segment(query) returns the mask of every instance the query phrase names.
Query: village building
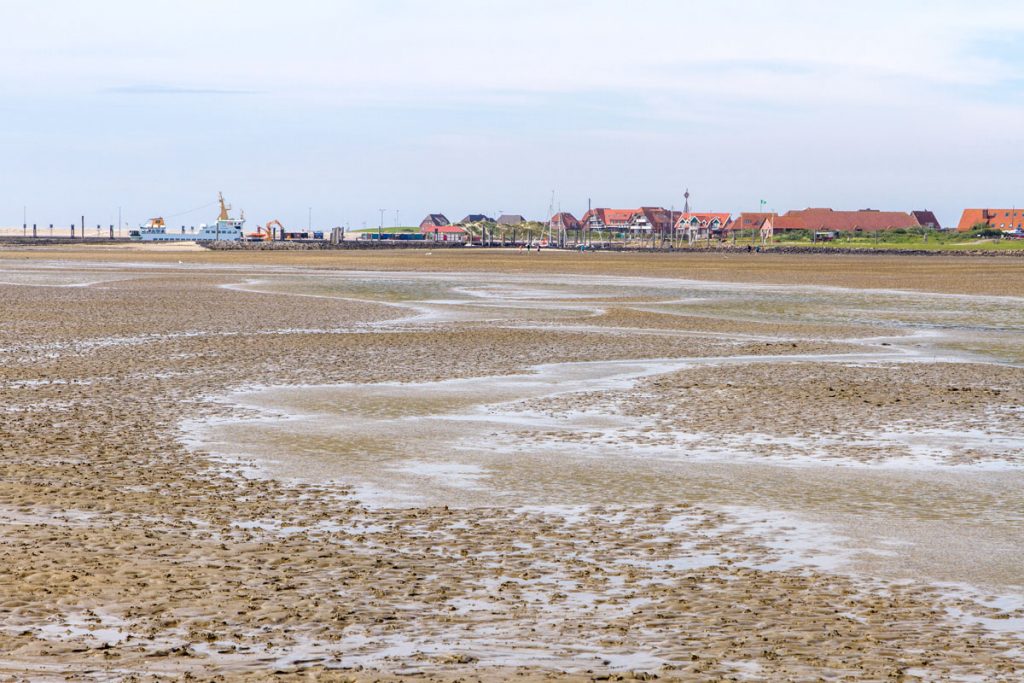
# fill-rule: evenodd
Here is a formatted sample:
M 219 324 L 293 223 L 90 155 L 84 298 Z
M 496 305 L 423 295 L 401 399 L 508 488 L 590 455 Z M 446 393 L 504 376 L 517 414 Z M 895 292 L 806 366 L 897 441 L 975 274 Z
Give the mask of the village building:
M 637 209 L 632 209 L 595 208 L 587 211 L 579 221 L 585 230 L 596 231 L 624 232 L 629 230 L 631 220 Z
M 942 229 L 941 224 L 933 212 L 925 210 L 914 210 L 910 212 L 922 227 L 938 230 Z
M 426 228 L 441 227 L 450 225 L 450 221 L 442 214 L 430 214 L 422 220 L 419 226 L 421 229 Z
M 469 240 L 469 233 L 462 227 L 455 225 L 438 225 L 428 226 L 421 226 L 420 232 L 425 235 L 426 240 L 442 242 L 465 242 Z
M 583 230 L 621 232 L 639 236 L 650 235 L 668 235 L 678 231 L 688 234 L 698 234 L 702 236 L 720 234 L 731 226 L 731 214 L 727 212 L 702 212 L 676 211 L 663 208 L 646 206 L 635 209 L 619 209 L 599 208 L 588 211 L 579 222 Z
M 581 222 L 570 213 L 566 212 L 560 212 L 551 217 L 549 224 L 553 230 L 579 231 L 581 227 Z
M 722 212 L 682 212 L 676 220 L 675 227 L 677 231 L 699 238 L 720 235 L 732 227 L 731 214 Z
M 991 208 L 981 209 L 964 209 L 957 228 L 958 232 L 968 232 L 979 226 L 983 228 L 996 229 L 1007 232 L 1024 230 L 1024 209 L 1010 208 L 997 209 Z
M 921 223 L 911 212 L 885 211 L 870 209 L 850 211 L 839 211 L 828 208 L 809 208 L 801 210 L 792 210 L 774 220 L 774 230 L 800 229 L 818 232 L 868 232 L 921 227 Z
M 691 195 L 687 187 L 684 193 L 684 206 L 682 212 L 671 212 L 671 229 L 678 234 L 686 236 L 690 241 L 709 238 L 713 236 L 721 236 L 726 230 L 731 229 L 732 220 L 729 212 L 692 212 L 689 200 Z
M 518 214 L 502 214 L 497 221 L 497 225 L 509 227 L 521 225 L 527 222 L 523 216 Z
M 632 232 L 644 234 L 663 234 L 671 232 L 676 219 L 680 216 L 680 212 L 675 212 L 659 207 L 640 207 L 631 217 L 629 223 Z
M 742 212 L 732 221 L 730 230 L 742 233 L 754 230 L 760 230 L 766 221 L 770 219 L 773 223 L 778 216 L 775 212 Z
M 477 223 L 495 223 L 494 219 L 484 214 L 469 214 L 459 221 L 457 225 L 463 225 Z
M 773 212 L 742 212 L 731 223 L 729 229 L 741 235 L 751 231 L 757 231 L 765 229 L 766 223 L 772 232 L 791 230 L 806 230 L 805 224 L 795 216 L 783 216 Z

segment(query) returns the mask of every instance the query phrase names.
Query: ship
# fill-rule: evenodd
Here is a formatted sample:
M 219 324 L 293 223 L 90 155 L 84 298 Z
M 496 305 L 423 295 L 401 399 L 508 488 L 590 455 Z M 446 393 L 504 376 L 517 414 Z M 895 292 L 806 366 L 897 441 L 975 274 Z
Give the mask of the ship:
M 231 206 L 225 203 L 222 193 L 218 193 L 218 200 L 221 212 L 213 225 L 201 224 L 198 230 L 174 232 L 169 232 L 163 217 L 151 218 L 137 229 L 129 230 L 129 239 L 137 241 L 238 241 L 243 240 L 244 211 L 238 219 L 230 218 L 229 213 Z

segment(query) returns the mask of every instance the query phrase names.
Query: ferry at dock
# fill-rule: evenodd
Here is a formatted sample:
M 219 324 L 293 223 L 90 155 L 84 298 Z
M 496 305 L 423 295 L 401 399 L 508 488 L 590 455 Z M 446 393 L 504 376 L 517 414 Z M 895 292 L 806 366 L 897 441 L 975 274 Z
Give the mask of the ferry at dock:
M 169 232 L 163 217 L 150 218 L 147 223 L 134 230 L 128 231 L 130 240 L 149 242 L 172 241 L 240 241 L 244 239 L 243 228 L 245 222 L 244 211 L 238 219 L 230 218 L 229 213 L 231 206 L 226 204 L 221 193 L 217 193 L 220 207 L 220 213 L 216 222 L 211 225 L 204 224 L 200 225 L 198 231 L 191 231 Z

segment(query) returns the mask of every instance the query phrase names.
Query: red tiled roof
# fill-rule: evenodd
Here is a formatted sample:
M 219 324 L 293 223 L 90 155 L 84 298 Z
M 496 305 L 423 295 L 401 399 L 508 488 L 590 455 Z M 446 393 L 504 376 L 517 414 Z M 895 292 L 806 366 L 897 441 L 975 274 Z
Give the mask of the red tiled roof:
M 560 212 L 551 217 L 550 222 L 551 225 L 560 225 L 566 229 L 574 230 L 580 228 L 580 221 L 575 218 L 570 212 Z
M 716 217 L 723 228 L 728 225 L 731 219 L 731 214 L 726 212 L 692 212 L 680 214 L 676 222 L 677 226 L 689 221 L 693 218 L 697 218 L 700 223 L 704 225 L 710 224 Z
M 597 208 L 589 210 L 580 220 L 581 223 L 588 224 L 592 216 L 596 216 L 600 223 L 606 226 L 626 226 L 632 217 L 639 210 L 635 209 L 619 209 Z
M 774 230 L 804 230 L 809 229 L 803 221 L 799 217 L 791 216 L 787 215 L 777 216 L 773 219 L 773 226 Z
M 998 229 L 1000 225 L 1005 225 L 1004 230 L 1010 230 L 1020 224 L 1024 224 L 1024 209 L 1006 208 L 988 208 L 984 209 L 964 209 L 957 229 L 961 232 L 969 232 L 976 224 L 985 224 Z
M 763 225 L 765 220 L 770 218 L 777 219 L 777 214 L 770 212 L 743 212 L 731 223 L 731 229 L 736 230 L 745 230 L 758 229 Z
M 462 227 L 455 225 L 444 225 L 442 226 L 423 226 L 421 229 L 421 233 L 430 234 L 435 233 L 441 233 L 462 234 L 467 232 Z
M 919 227 L 919 223 L 915 217 L 908 212 L 882 211 L 868 209 L 855 211 L 837 211 L 827 208 L 807 208 L 809 209 L 789 211 L 776 222 L 776 229 L 780 229 L 780 221 L 785 224 L 801 225 L 802 229 L 813 230 L 844 231 L 875 231 L 900 228 Z
M 742 212 L 733 223 L 742 224 L 745 228 L 747 225 L 754 224 L 761 225 L 766 218 L 778 216 L 773 212 Z
M 642 215 L 654 231 L 668 231 L 679 213 L 665 209 L 662 207 L 642 207 L 634 213 L 630 220 L 631 223 L 636 221 L 638 217 Z

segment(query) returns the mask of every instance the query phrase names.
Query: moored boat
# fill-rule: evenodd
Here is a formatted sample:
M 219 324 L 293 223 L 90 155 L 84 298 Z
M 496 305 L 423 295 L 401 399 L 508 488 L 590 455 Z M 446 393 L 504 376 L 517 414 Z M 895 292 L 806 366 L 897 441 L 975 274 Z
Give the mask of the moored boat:
M 243 239 L 244 211 L 238 219 L 230 218 L 229 213 L 231 207 L 225 203 L 222 194 L 218 192 L 218 199 L 220 207 L 220 213 L 216 222 L 211 225 L 204 224 L 200 225 L 198 231 L 189 231 L 169 232 L 163 217 L 150 218 L 146 223 L 135 230 L 128 231 L 131 240 L 141 241 L 239 241 Z

